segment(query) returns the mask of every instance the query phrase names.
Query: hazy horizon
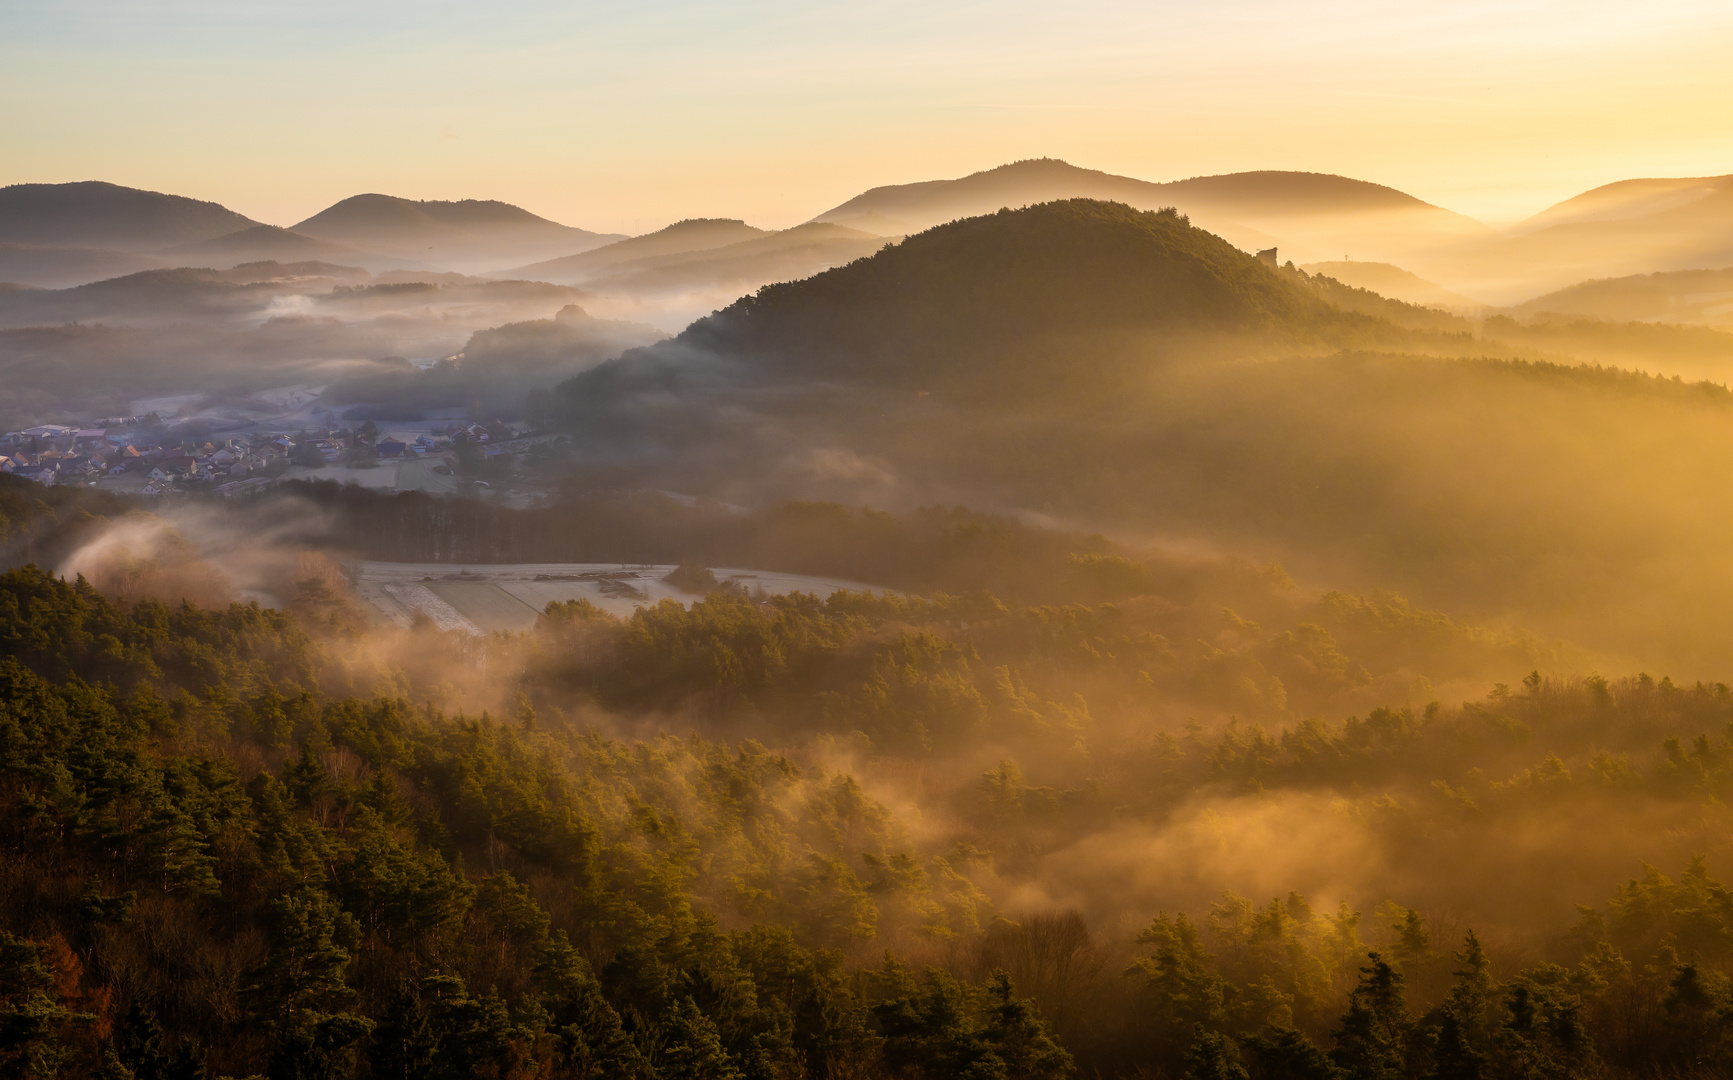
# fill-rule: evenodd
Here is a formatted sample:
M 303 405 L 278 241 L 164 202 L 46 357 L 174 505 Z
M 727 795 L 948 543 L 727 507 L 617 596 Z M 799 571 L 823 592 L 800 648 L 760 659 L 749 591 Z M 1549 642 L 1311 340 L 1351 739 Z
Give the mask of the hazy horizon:
M 637 234 L 689 217 L 737 217 L 770 229 L 798 224 L 872 186 L 954 177 L 1041 155 L 1153 182 L 1265 168 L 1329 173 L 1382 183 L 1493 225 L 1508 224 L 1597 185 L 1630 178 L 1733 174 L 1733 149 L 1713 135 L 1733 112 L 1733 74 L 1720 59 L 1733 35 L 1733 11 L 1700 2 L 1633 9 L 1566 3 L 1395 8 L 1344 2 L 1297 16 L 1266 2 L 1219 5 L 1208 11 L 1103 2 L 1057 14 L 1020 2 L 988 11 L 971 7 L 885 4 L 869 17 L 850 6 L 757 4 L 727 11 L 683 2 L 624 8 L 523 4 L 478 11 L 306 3 L 288 12 L 257 5 L 13 3 L 0 12 L 1 183 L 101 180 L 215 201 L 258 220 L 288 226 L 347 196 L 370 191 L 417 199 L 502 199 L 567 225 Z

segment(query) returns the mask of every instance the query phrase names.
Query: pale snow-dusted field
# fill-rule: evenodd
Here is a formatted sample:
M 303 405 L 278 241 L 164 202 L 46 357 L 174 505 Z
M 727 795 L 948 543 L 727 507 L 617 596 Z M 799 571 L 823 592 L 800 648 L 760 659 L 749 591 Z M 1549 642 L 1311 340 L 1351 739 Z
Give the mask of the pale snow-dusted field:
M 628 618 L 639 607 L 671 599 L 684 604 L 699 598 L 662 580 L 675 566 L 610 563 L 600 564 L 423 564 L 360 561 L 348 566 L 358 594 L 385 620 L 407 627 L 419 612 L 443 629 L 459 629 L 474 633 L 529 629 L 549 602 L 583 599 L 606 611 Z M 841 590 L 883 592 L 889 591 L 855 581 L 743 569 L 713 568 L 718 582 L 735 582 L 752 597 L 804 592 L 824 597 Z

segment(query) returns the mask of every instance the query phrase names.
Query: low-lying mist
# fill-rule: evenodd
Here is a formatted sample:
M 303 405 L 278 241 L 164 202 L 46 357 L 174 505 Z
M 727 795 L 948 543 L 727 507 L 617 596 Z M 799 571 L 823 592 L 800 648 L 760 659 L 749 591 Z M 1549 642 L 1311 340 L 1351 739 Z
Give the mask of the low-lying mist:
M 1733 395 L 1711 377 L 1733 353 L 1711 328 L 1438 312 L 1249 258 L 1181 217 L 1080 200 L 955 222 L 813 279 L 764 289 L 668 339 L 646 326 L 608 321 L 565 286 L 322 275 L 155 278 L 131 325 L 13 329 L 12 406 L 26 412 L 222 377 L 223 393 L 317 377 L 329 407 L 523 409 L 537 448 L 452 455 L 470 498 L 293 481 L 240 501 L 183 491 L 155 502 L 0 475 L 0 945 L 41 962 L 23 975 L 64 1062 L 133 1064 L 154 1044 L 227 1075 L 496 1076 L 1345 1078 L 1719 1075 L 1729 1064 L 1733 914 L 1717 876 L 1733 861 L 1732 583 L 1721 551 L 1733 514 L 1718 468 L 1733 452 Z M 526 633 L 463 634 L 367 603 L 356 560 L 467 568 L 522 563 L 679 566 L 662 583 L 681 594 L 622 618 L 581 599 L 547 604 Z M 715 579 L 716 566 L 806 574 L 873 585 L 821 598 Z M 401 358 L 456 332 L 461 350 L 424 370 Z M 185 354 L 135 375 L 136 349 L 174 342 Z M 94 358 L 76 387 L 55 363 L 71 342 Z M 73 312 L 82 298 L 44 295 L 14 309 Z
M 551 605 L 530 634 L 476 636 L 375 623 L 339 571 L 358 538 L 414 537 L 400 510 L 440 504 L 309 485 L 288 501 L 150 513 L 74 491 L 35 504 L 1 483 L 8 542 L 101 591 L 21 569 L 0 580 L 8 672 L 84 678 L 152 738 L 164 762 L 209 762 L 259 806 L 299 807 L 339 859 L 334 888 L 375 922 L 356 939 L 357 1010 L 384 1010 L 404 956 L 369 860 L 414 850 L 428 897 L 459 887 L 443 859 L 477 876 L 475 901 L 447 898 L 435 924 L 493 935 L 503 888 L 551 921 L 520 946 L 416 945 L 472 986 L 528 987 L 535 945 L 556 925 L 596 972 L 613 972 L 694 907 L 726 934 L 772 924 L 866 972 L 887 952 L 974 981 L 1006 968 L 1082 1064 L 1117 1074 L 1185 1052 L 1160 977 L 1174 936 L 1243 995 L 1268 976 L 1279 990 L 1227 1030 L 1287 1024 L 1325 1043 L 1371 948 L 1400 957 L 1416 1014 L 1445 999 L 1451 952 L 1472 928 L 1500 981 L 1542 962 L 1590 963 L 1604 939 L 1640 957 L 1648 947 L 1595 913 L 1645 866 L 1726 865 L 1733 698 L 1724 685 L 1593 674 L 1613 659 L 1507 627 L 1478 625 L 1385 596 L 1327 591 L 1252 560 L 1147 550 L 957 510 L 898 515 L 807 505 L 753 513 L 639 497 L 581 499 L 573 558 L 597 558 L 635 534 L 731 556 L 797 550 L 810 568 L 921 585 L 928 594 L 758 598 L 727 587 L 618 619 L 581 602 Z M 193 918 L 199 889 L 250 889 L 273 874 L 240 836 L 211 840 L 213 887 L 175 863 L 151 927 Z M 232 996 L 224 976 L 187 974 L 176 987 L 151 989 L 177 1031 L 238 1063 L 263 1049 L 198 1017 Z M 9 919 L 44 919 L 45 884 L 13 862 Z M 503 511 L 481 507 L 504 537 L 532 535 Z M 233 974 L 266 961 L 258 951 L 224 957 Z M 108 949 L 144 948 L 144 940 L 105 930 Z M 270 589 L 283 616 L 249 603 Z
M 319 263 L 263 263 L 227 270 L 160 270 L 64 290 L 13 290 L 0 293 L 0 417 L 8 430 L 130 413 L 136 400 L 170 395 L 245 406 L 257 392 L 294 385 L 335 388 L 326 404 L 475 409 L 483 415 L 522 416 L 527 396 L 604 359 L 663 336 L 648 326 L 590 318 L 579 305 L 588 298 L 581 290 L 535 282 L 489 281 L 445 273 L 386 272 L 375 279 L 360 269 Z M 559 328 L 557 351 L 537 341 L 526 359 L 505 340 L 532 335 L 544 324 Z M 430 362 L 476 353 L 469 372 L 459 377 L 460 358 L 421 379 L 403 357 Z M 255 418 L 273 420 L 272 410 L 259 404 Z

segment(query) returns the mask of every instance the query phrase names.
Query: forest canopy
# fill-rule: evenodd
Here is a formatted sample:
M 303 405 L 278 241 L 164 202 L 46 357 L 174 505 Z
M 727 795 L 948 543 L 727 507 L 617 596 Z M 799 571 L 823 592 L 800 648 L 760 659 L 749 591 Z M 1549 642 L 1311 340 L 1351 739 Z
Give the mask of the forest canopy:
M 1400 597 L 1300 589 L 1278 568 L 1238 561 L 1161 559 L 1092 538 L 958 513 L 898 518 L 807 505 L 741 524 L 722 544 L 788 544 L 926 584 L 902 593 L 755 598 L 727 590 L 617 618 L 583 602 L 550 605 L 530 634 L 472 638 L 423 625 L 393 630 L 352 617 L 341 579 L 310 581 L 284 609 L 115 596 L 27 565 L 0 578 L 0 1056 L 25 1076 L 593 1076 L 598 1077 L 1575 1076 L 1713 1073 L 1725 1067 L 1733 913 L 1717 874 L 1731 856 L 1724 803 L 1733 793 L 1733 695 L 1724 684 L 1574 675 L 1592 660 L 1573 646 L 1416 607 Z M 76 494 L 26 501 L 4 484 L 7 541 L 48 557 L 128 507 Z M 906 533 L 958 543 L 961 556 L 889 554 L 881 540 Z M 990 550 L 1005 597 L 965 580 Z M 1058 579 L 1073 599 L 1041 596 Z

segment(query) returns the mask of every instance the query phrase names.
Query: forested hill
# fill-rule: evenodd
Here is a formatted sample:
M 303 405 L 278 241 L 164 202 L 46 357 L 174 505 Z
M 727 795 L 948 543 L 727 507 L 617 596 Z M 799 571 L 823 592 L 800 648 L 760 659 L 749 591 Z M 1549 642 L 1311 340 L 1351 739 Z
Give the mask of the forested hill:
M 1075 199 L 958 221 L 926 231 L 859 261 L 805 280 L 770 286 L 695 324 L 661 350 L 632 354 L 566 385 L 572 400 L 592 398 L 601 388 L 697 354 L 735 360 L 759 372 L 928 390 L 973 390 L 1031 379 L 1046 387 L 1055 376 L 1086 378 L 1080 367 L 1105 365 L 1107 356 L 1049 349 L 1055 336 L 1081 335 L 1112 343 L 1115 356 L 1134 343 L 1144 355 L 1236 345 L 1307 350 L 1405 341 L 1403 333 L 1382 319 L 1341 310 L 1327 302 L 1299 276 L 1269 267 L 1172 211 L 1141 212 L 1121 204 Z
M 937 502 L 1045 515 L 1050 520 L 1278 560 L 1304 578 L 1395 588 L 1434 604 L 1501 616 L 1618 652 L 1697 666 L 1733 643 L 1733 583 L 1722 551 L 1733 504 L 1718 471 L 1733 452 L 1733 410 L 1725 389 L 1582 365 L 1572 358 L 1633 328 L 1579 327 L 1575 336 L 1483 326 L 1256 260 L 1177 216 L 1080 199 L 950 223 L 821 276 L 765 289 L 656 346 L 630 351 L 563 384 L 554 399 L 582 460 L 631 485 L 701 494 L 749 505 L 784 499 L 826 499 L 899 508 Z

